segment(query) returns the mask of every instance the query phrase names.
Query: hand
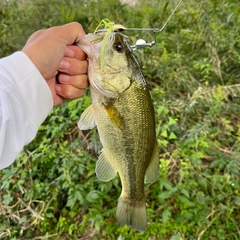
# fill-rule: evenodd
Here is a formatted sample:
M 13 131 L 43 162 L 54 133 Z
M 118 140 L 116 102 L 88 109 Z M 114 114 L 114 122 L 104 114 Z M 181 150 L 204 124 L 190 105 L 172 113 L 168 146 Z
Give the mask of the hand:
M 84 90 L 88 85 L 87 69 L 88 63 L 86 59 L 86 55 L 79 47 L 72 45 L 78 37 L 85 35 L 85 32 L 80 24 L 75 22 L 64 25 L 50 28 L 46 30 L 40 30 L 36 32 L 31 36 L 22 50 L 33 62 L 47 82 L 52 94 L 54 106 L 58 105 L 64 102 L 65 99 L 73 99 L 81 96 L 84 94 Z M 58 77 L 59 85 L 56 80 L 56 75 Z

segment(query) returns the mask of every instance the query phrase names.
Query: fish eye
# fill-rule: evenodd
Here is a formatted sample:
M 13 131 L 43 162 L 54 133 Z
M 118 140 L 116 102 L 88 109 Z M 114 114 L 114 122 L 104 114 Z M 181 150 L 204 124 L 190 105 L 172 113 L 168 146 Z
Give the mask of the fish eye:
M 113 46 L 116 51 L 120 53 L 121 51 L 122 53 L 123 47 L 123 46 L 121 42 L 115 42 Z

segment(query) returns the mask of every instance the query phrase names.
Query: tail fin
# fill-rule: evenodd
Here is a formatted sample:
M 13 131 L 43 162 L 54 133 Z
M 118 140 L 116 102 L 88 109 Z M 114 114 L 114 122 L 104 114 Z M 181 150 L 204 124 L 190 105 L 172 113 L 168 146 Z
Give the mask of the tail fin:
M 147 218 L 146 205 L 144 200 L 141 202 L 139 202 L 133 206 L 128 202 L 130 201 L 124 201 L 124 199 L 120 196 L 118 203 L 116 215 L 120 227 L 123 227 L 126 223 L 126 225 L 131 226 L 135 229 L 139 231 L 144 231 L 147 225 Z

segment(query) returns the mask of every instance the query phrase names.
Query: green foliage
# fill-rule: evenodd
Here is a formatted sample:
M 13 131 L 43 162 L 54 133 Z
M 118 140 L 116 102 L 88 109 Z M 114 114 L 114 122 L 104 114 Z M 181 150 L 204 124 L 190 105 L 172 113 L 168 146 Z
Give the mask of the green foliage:
M 156 113 L 156 130 L 160 154 L 160 177 L 156 183 L 146 185 L 145 189 L 148 212 L 148 226 L 145 232 L 139 233 L 128 227 L 119 228 L 116 222 L 115 215 L 117 200 L 121 190 L 119 178 L 105 183 L 98 180 L 95 174 L 95 162 L 101 147 L 96 130 L 83 132 L 78 130 L 77 122 L 81 114 L 91 102 L 89 91 L 83 98 L 66 103 L 54 109 L 41 127 L 35 140 L 24 149 L 14 164 L 0 172 L 0 239 L 161 239 L 168 240 L 240 239 L 240 123 L 240 89 L 239 84 L 240 70 L 240 6 L 238 1 L 232 0 L 184 1 L 163 32 L 157 35 L 157 44 L 153 47 L 135 52 L 150 87 Z M 79 21 L 87 32 L 93 32 L 103 18 L 107 18 L 128 27 L 161 27 L 178 1 L 172 1 L 166 6 L 166 1 L 140 1 L 134 8 L 116 1 L 52 0 L 51 4 L 45 0 L 7 0 L 0 3 L 0 45 L 2 57 L 22 48 L 30 35 L 36 30 L 73 21 Z M 132 43 L 140 37 L 152 42 L 153 36 L 146 32 L 127 32 Z

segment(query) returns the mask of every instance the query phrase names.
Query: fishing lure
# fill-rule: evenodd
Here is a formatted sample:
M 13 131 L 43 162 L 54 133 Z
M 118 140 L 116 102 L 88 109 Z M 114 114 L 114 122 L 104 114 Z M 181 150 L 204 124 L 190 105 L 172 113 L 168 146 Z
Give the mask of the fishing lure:
M 180 0 L 168 18 L 161 28 L 127 28 L 122 25 L 118 24 L 114 24 L 114 23 L 107 19 L 103 19 L 100 23 L 98 27 L 96 29 L 94 33 L 105 32 L 106 32 L 105 39 L 105 45 L 103 45 L 102 52 L 104 52 L 106 46 L 106 42 L 108 38 L 110 32 L 114 31 L 114 32 L 133 31 L 149 31 L 153 32 L 154 36 L 154 40 L 152 42 L 148 43 L 143 39 L 138 39 L 134 45 L 131 45 L 132 52 L 133 51 L 134 51 L 141 48 L 150 47 L 154 46 L 156 43 L 156 36 L 159 32 L 163 31 L 169 21 L 180 5 L 183 0 Z M 104 24 L 104 28 L 103 29 L 99 29 L 103 26 Z
M 96 29 L 95 28 L 94 34 L 99 34 L 103 33 L 104 35 L 103 42 L 100 54 L 100 66 L 101 72 L 102 72 L 104 65 L 104 55 L 107 51 L 109 46 L 111 46 L 111 44 L 107 44 L 107 43 L 111 43 L 111 39 L 113 36 L 112 32 L 113 33 L 115 32 L 124 36 L 126 46 L 132 51 L 130 52 L 132 52 L 141 48 L 150 47 L 154 46 L 156 43 L 156 37 L 157 33 L 162 32 L 173 15 L 176 11 L 183 0 L 180 0 L 166 21 L 160 29 L 158 28 L 127 28 L 120 24 L 116 24 L 107 19 L 106 18 L 101 21 Z M 135 44 L 130 46 L 126 40 L 128 37 L 122 33 L 125 31 L 149 31 L 153 32 L 154 36 L 154 40 L 153 41 L 148 43 L 143 39 L 138 39 Z M 77 43 L 80 38 L 76 40 L 76 45 Z

